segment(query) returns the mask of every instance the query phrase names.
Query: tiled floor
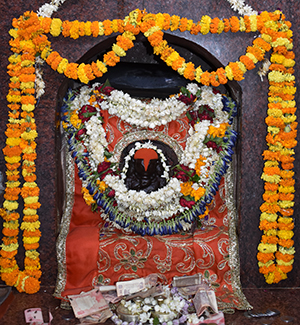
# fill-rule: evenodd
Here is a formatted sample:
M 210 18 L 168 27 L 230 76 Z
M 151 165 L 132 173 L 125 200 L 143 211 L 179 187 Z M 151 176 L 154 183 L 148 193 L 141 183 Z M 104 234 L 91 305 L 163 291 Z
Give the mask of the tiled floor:
M 296 325 L 300 325 L 300 288 L 290 289 L 244 289 L 243 291 L 249 302 L 253 307 L 253 312 L 264 312 L 268 309 L 277 309 L 282 313 L 274 318 L 262 319 L 250 319 L 246 318 L 243 311 L 237 311 L 233 314 L 225 314 L 226 325 L 260 325 L 264 324 L 281 325 L 287 324 Z M 71 314 L 69 311 L 63 310 L 59 307 L 60 301 L 52 297 L 53 288 L 45 287 L 38 293 L 33 295 L 21 294 L 13 290 L 14 299 L 4 315 L 0 322 L 1 325 L 20 325 L 25 324 L 24 314 L 24 310 L 30 308 L 39 307 L 43 309 L 44 317 L 44 321 L 48 322 L 47 310 L 51 310 L 53 317 L 52 325 L 72 325 L 79 324 L 79 321 L 73 318 L 70 320 L 66 320 Z M 287 323 L 280 319 L 285 316 L 290 316 L 294 318 L 293 322 Z M 110 321 L 105 324 L 111 324 Z

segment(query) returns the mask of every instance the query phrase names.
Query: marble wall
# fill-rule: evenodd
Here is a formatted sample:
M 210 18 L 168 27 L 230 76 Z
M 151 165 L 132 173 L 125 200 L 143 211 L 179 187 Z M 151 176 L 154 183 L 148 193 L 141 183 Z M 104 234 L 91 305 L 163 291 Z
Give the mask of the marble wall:
M 257 246 L 260 240 L 261 232 L 258 228 L 260 212 L 259 208 L 262 203 L 263 183 L 260 179 L 263 166 L 262 153 L 266 148 L 265 140 L 266 128 L 264 121 L 266 116 L 268 83 L 265 78 L 262 82 L 257 74 L 257 68 L 246 73 L 245 79 L 239 83 L 242 90 L 241 128 L 240 137 L 241 149 L 240 208 L 239 231 L 241 270 L 241 279 L 243 288 L 262 287 L 268 287 L 263 276 L 259 274 L 256 260 Z M 40 243 L 41 262 L 43 271 L 42 285 L 55 285 L 56 271 L 55 241 L 56 237 L 56 174 L 55 141 L 55 114 L 58 90 L 65 78 L 52 70 L 45 64 L 43 68 L 46 87 L 46 93 L 41 99 L 35 113 L 38 133 L 37 148 L 37 182 L 41 189 L 40 200 L 42 205 L 39 211 L 42 235 Z M 85 0 L 67 0 L 53 16 L 66 20 L 92 21 L 118 18 L 122 19 L 131 11 L 137 8 L 143 9 L 155 13 L 162 12 L 189 18 L 198 21 L 205 13 L 211 17 L 228 18 L 235 14 L 226 0 L 204 0 L 200 2 L 195 0 L 182 0 L 150 1 L 134 0 L 110 1 L 98 0 L 92 2 Z M 10 54 L 9 39 L 8 31 L 11 27 L 11 22 L 14 17 L 19 17 L 24 11 L 37 11 L 40 6 L 44 4 L 44 0 L 33 0 L 29 2 L 13 0 L 8 1 L 0 0 L 0 11 L 3 17 L 0 22 L 0 40 L 1 44 L 0 59 L 1 86 L 0 91 L 0 137 L 1 149 L 5 146 L 5 132 L 7 116 L 6 97 L 8 90 L 9 77 L 6 72 L 7 60 Z M 246 33 L 230 33 L 218 35 L 194 36 L 183 32 L 180 36 L 197 43 L 213 54 L 224 65 L 244 54 L 246 47 L 250 45 L 254 36 Z M 273 11 L 280 8 L 293 25 L 296 59 L 299 56 L 299 16 L 300 6 L 298 0 L 283 1 L 275 0 L 246 0 L 245 2 L 258 11 Z M 51 38 L 52 48 L 72 62 L 77 61 L 90 49 L 105 38 L 86 37 L 77 40 L 65 39 L 61 36 L 57 38 Z M 300 277 L 299 258 L 297 254 L 293 271 L 288 275 L 288 279 L 271 287 L 300 287 Z M 295 220 L 299 218 L 299 181 L 296 185 L 295 208 Z M 295 237 L 296 250 L 300 252 L 299 245 L 300 230 L 296 220 Z M 299 150 L 297 148 L 295 170 L 297 179 L 299 176 Z M 5 174 L 5 164 L 3 155 L 1 150 L 0 157 L 0 171 Z M 22 268 L 23 252 L 21 248 L 18 257 L 20 267 Z M 300 73 L 296 72 L 297 81 Z M 298 93 L 296 100 L 300 102 Z

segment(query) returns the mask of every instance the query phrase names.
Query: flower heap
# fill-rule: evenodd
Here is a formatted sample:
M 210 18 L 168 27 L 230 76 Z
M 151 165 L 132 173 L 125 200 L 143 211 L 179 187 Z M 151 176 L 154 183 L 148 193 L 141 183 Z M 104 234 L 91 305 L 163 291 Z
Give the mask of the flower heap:
M 90 87 L 84 86 L 80 89 L 69 93 L 62 110 L 63 114 L 63 125 L 67 133 L 70 150 L 79 170 L 79 176 L 82 181 L 84 199 L 88 205 L 92 205 L 92 210 L 98 210 L 101 206 L 105 211 L 108 219 L 117 226 L 144 235 L 169 234 L 190 229 L 193 221 L 206 216 L 208 212 L 207 205 L 209 205 L 231 160 L 236 134 L 231 125 L 237 112 L 237 107 L 231 99 L 206 86 L 200 87 L 195 84 L 188 84 L 186 88 L 182 88 L 180 93 L 163 100 L 156 99 L 151 101 L 132 98 L 128 95 L 105 84 L 96 83 Z M 151 125 L 156 126 L 164 125 L 180 116 L 186 115 L 190 123 L 189 137 L 182 157 L 171 173 L 162 150 L 157 148 L 151 141 L 142 140 L 136 143 L 124 159 L 124 166 L 119 170 L 119 161 L 108 149 L 108 145 L 104 137 L 103 118 L 105 110 L 118 116 L 124 121 L 134 121 L 132 127 L 137 129 L 152 130 Z M 143 148 L 151 149 L 156 152 L 163 169 L 162 177 L 166 179 L 166 185 L 149 193 L 128 189 L 125 184 L 129 165 L 136 151 Z M 100 139 L 91 151 L 90 144 L 94 139 Z M 161 118 L 164 108 L 167 112 L 167 118 Z M 142 110 L 146 117 L 146 122 L 141 115 Z M 152 110 L 157 111 L 155 115 L 150 114 Z
M 123 300 L 121 302 L 122 307 L 130 314 L 139 316 L 138 322 L 132 322 L 131 325 L 148 323 L 152 324 L 173 325 L 178 325 L 182 323 L 193 324 L 199 323 L 199 322 L 204 320 L 204 317 L 197 318 L 196 313 L 190 313 L 190 307 L 193 305 L 181 295 L 179 293 L 176 287 L 169 288 L 167 285 L 163 289 L 163 295 L 156 297 L 148 297 L 141 300 L 131 300 L 127 301 Z M 111 318 L 116 325 L 125 325 L 129 322 L 123 322 L 115 313 Z
M 37 17 L 33 16 L 21 21 L 14 20 L 13 25 L 16 29 L 10 32 L 15 39 L 10 42 L 15 53 L 9 57 L 8 73 L 10 77 L 9 92 L 7 96 L 8 106 L 10 110 L 6 133 L 6 146 L 3 150 L 7 169 L 7 182 L 4 196 L 5 200 L 0 213 L 4 220 L 3 231 L 4 235 L 0 253 L 1 277 L 8 285 L 15 286 L 21 292 L 33 293 L 38 291 L 40 286 L 39 279 L 41 275 L 38 248 L 41 234 L 39 218 L 36 211 L 40 207 L 39 198 L 39 189 L 35 181 L 36 137 L 37 137 L 36 126 L 33 112 L 35 107 L 35 68 L 34 68 L 36 49 L 39 45 L 39 40 L 35 41 L 35 35 L 39 33 L 39 22 Z M 18 251 L 18 243 L 19 225 L 23 233 L 23 243 L 25 250 L 24 272 L 19 269 L 15 257 Z M 19 221 L 20 216 L 17 211 L 19 206 L 19 194 L 24 199 L 23 219 L 20 226 Z M 23 183 L 20 182 L 20 166 L 22 170 Z
M 294 241 L 292 241 L 294 224 L 293 219 L 294 193 L 294 186 L 295 182 L 293 169 L 294 165 L 294 148 L 297 144 L 296 137 L 297 133 L 296 110 L 294 96 L 296 91 L 293 65 L 295 64 L 290 27 L 290 22 L 277 22 L 277 24 L 272 23 L 265 27 L 264 37 L 274 49 L 270 59 L 271 63 L 269 77 L 269 94 L 268 115 L 266 121 L 268 133 L 266 137 L 268 148 L 263 154 L 265 162 L 262 178 L 265 182 L 263 198 L 265 202 L 261 206 L 260 229 L 264 232 L 261 242 L 258 247 L 259 251 L 257 255 L 259 270 L 265 277 L 267 283 L 276 283 L 283 279 L 287 278 L 287 273 L 291 271 L 294 259 Z
M 294 94 L 292 38 L 291 25 L 280 11 L 270 13 L 266 12 L 256 15 L 247 10 L 248 15 L 221 19 L 204 16 L 196 23 L 188 19 L 161 13 L 153 14 L 138 10 L 133 11 L 123 20 L 84 22 L 75 21 L 71 22 L 49 17 L 62 1 L 54 1 L 55 7 L 42 9 L 42 18 L 32 12 L 26 12 L 18 19 L 13 19 L 13 29 L 9 31 L 12 38 L 10 44 L 13 52 L 8 69 L 10 77 L 10 89 L 7 97 L 10 111 L 6 134 L 8 143 L 5 150 L 5 158 L 7 162 L 7 188 L 5 194 L 5 208 L 0 212 L 4 219 L 4 236 L 1 253 L 1 275 L 5 282 L 17 286 L 19 290 L 29 292 L 38 291 L 38 279 L 40 275 L 38 254 L 39 224 L 36 212 L 38 205 L 38 188 L 35 182 L 35 139 L 37 135 L 33 113 L 37 97 L 43 93 L 42 80 L 35 72 L 34 58 L 39 56 L 55 70 L 70 78 L 86 83 L 104 74 L 109 66 L 115 66 L 132 46 L 135 36 L 141 32 L 147 37 L 157 55 L 167 64 L 186 78 L 207 85 L 217 86 L 226 83 L 230 80 L 242 80 L 246 71 L 254 68 L 256 63 L 263 60 L 266 52 L 273 48 L 271 72 L 269 79 L 270 84 L 268 117 L 266 121 L 268 128 L 268 144 L 270 148 L 264 154 L 266 164 L 263 176 L 266 181 L 265 203 L 262 207 L 262 218 L 267 226 L 260 225 L 265 234 L 259 247 L 260 271 L 265 274 L 268 283 L 277 282 L 291 269 L 293 252 L 292 231 L 293 225 L 292 214 L 294 184 L 292 166 L 296 131 Z M 185 61 L 163 38 L 163 30 L 187 32 L 193 35 L 201 34 L 229 32 L 259 32 L 260 34 L 247 49 L 246 54 L 241 56 L 238 61 L 229 63 L 226 67 L 210 72 L 203 72 L 200 66 L 195 68 L 193 63 Z M 56 37 L 60 35 L 76 39 L 80 36 L 97 36 L 119 33 L 111 51 L 104 55 L 103 61 L 98 60 L 89 64 L 71 63 L 51 49 L 51 45 L 45 33 Z M 20 272 L 14 258 L 18 248 L 17 237 L 19 226 L 19 219 L 17 198 L 20 193 L 19 170 L 23 157 L 22 174 L 25 181 L 23 195 L 27 202 L 24 210 L 23 233 L 26 246 L 27 262 L 24 272 Z M 38 80 L 36 97 L 33 85 Z M 275 252 L 277 264 L 273 262 Z M 237 3 L 232 2 L 234 9 Z M 277 220 L 277 212 L 281 215 Z M 25 124 L 30 125 L 24 130 Z

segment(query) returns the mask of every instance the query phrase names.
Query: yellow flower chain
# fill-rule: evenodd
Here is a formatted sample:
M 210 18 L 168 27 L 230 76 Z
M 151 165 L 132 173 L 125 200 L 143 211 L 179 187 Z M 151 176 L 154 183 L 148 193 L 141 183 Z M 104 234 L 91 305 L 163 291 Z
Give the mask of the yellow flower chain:
M 261 206 L 260 228 L 263 232 L 261 243 L 258 246 L 258 252 L 257 256 L 260 273 L 264 274 L 267 283 L 277 283 L 287 277 L 287 273 L 291 271 L 294 260 L 293 234 L 294 222 L 293 224 L 294 189 L 293 156 L 294 152 L 292 148 L 296 146 L 297 125 L 295 112 L 296 112 L 294 97 L 296 90 L 294 86 L 293 65 L 295 64 L 291 38 L 292 34 L 287 23 L 279 21 L 277 26 L 274 21 L 266 27 L 265 34 L 270 36 L 269 39 L 273 49 L 270 60 L 272 63 L 270 67 L 271 72 L 268 74 L 269 84 L 269 101 L 266 121 L 268 133 L 266 139 L 269 148 L 263 154 L 265 162 L 265 166 L 264 171 L 261 177 L 265 182 L 265 192 L 263 196 L 265 202 Z

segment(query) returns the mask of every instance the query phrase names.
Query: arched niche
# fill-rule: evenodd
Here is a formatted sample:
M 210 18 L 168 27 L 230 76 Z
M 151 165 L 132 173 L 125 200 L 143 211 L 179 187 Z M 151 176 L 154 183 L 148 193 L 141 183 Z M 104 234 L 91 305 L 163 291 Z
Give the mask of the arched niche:
M 109 81 L 114 88 L 128 92 L 131 96 L 140 97 L 148 97 L 165 98 L 172 94 L 176 93 L 190 81 L 186 79 L 164 63 L 158 56 L 153 53 L 153 49 L 146 38 L 141 34 L 136 37 L 134 43 L 134 47 L 128 51 L 126 56 L 121 58 L 121 61 L 115 67 L 108 67 L 108 72 L 101 77 L 95 79 L 90 83 Z M 66 150 L 62 134 L 62 129 L 60 125 L 60 109 L 68 89 L 74 89 L 83 85 L 82 83 L 66 78 L 61 85 L 57 93 L 56 130 L 56 198 L 57 228 L 59 231 L 59 225 L 65 206 L 65 150 Z M 177 36 L 165 33 L 164 37 L 171 46 L 188 62 L 193 62 L 196 66 L 201 66 L 204 71 L 212 71 L 223 66 L 218 59 L 213 56 L 204 48 L 198 44 Z M 92 48 L 80 58 L 77 63 L 88 63 L 98 60 L 103 60 L 103 54 L 110 50 L 112 46 L 116 41 L 116 37 L 109 37 Z M 239 194 L 240 156 L 239 152 L 240 142 L 238 139 L 236 146 L 236 153 L 233 159 L 234 181 L 234 193 L 237 211 L 239 211 Z M 234 81 L 230 81 L 225 85 L 221 85 L 217 88 L 223 93 L 228 93 L 237 103 L 239 108 L 241 108 L 242 91 L 238 83 Z M 240 118 L 238 114 L 235 124 L 236 131 L 240 130 Z

